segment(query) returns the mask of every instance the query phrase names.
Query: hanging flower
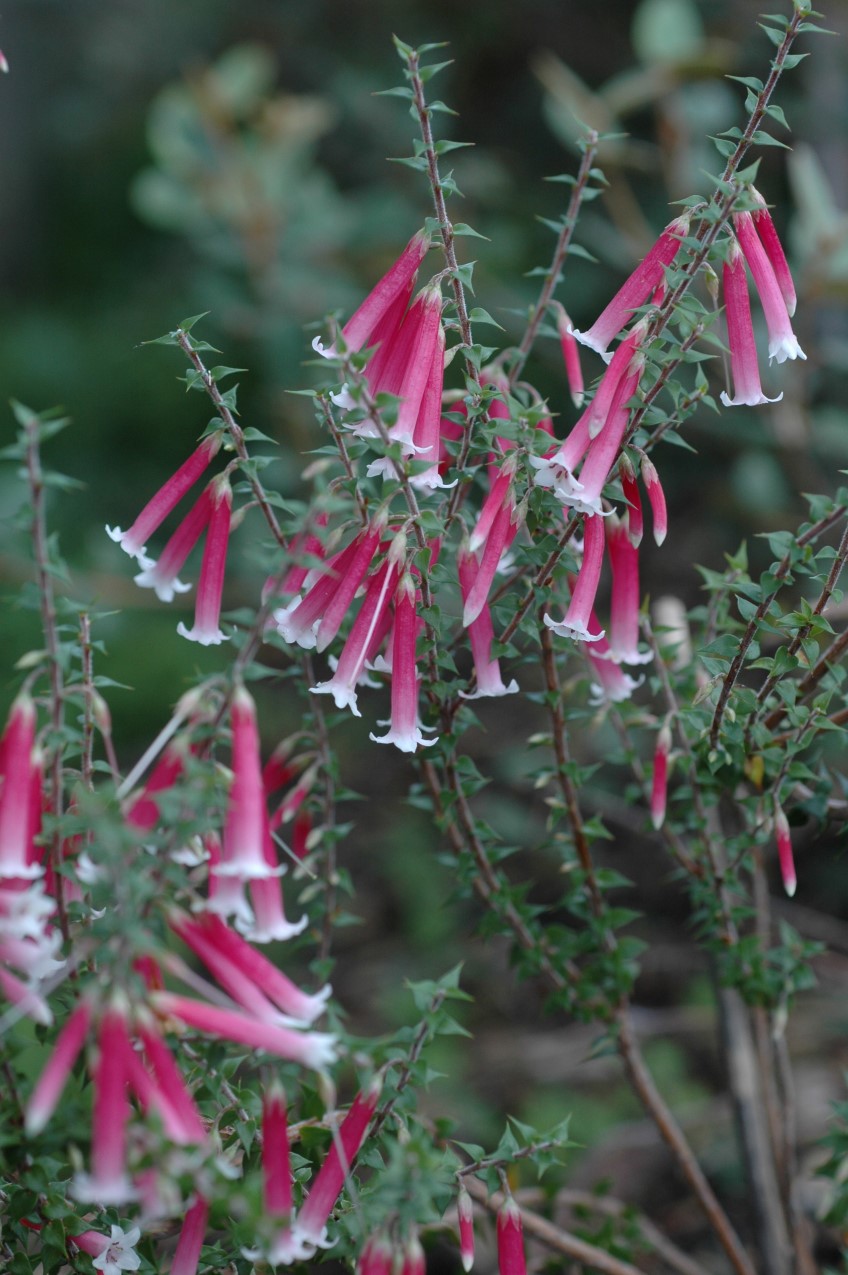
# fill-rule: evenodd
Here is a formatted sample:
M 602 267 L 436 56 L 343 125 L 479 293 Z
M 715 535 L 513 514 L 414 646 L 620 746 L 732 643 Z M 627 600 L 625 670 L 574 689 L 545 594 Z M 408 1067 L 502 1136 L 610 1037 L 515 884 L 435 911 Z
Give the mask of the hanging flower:
M 220 619 L 227 553 L 231 524 L 232 493 L 228 478 L 224 475 L 213 482 L 212 507 L 205 542 L 197 593 L 194 624 L 190 631 L 181 621 L 176 629 L 181 636 L 205 646 L 219 644 L 228 639 L 220 628 Z
M 382 738 L 370 733 L 370 739 L 375 742 L 393 744 L 403 752 L 415 752 L 419 746 L 432 746 L 437 740 L 425 738 L 418 717 L 419 680 L 417 673 L 416 648 L 420 624 L 416 610 L 416 588 L 411 572 L 402 577 L 397 590 L 392 655 L 391 708 L 390 730 Z
M 221 433 L 217 432 L 202 441 L 192 454 L 167 481 L 151 499 L 128 530 L 124 532 L 118 527 L 111 528 L 107 526 L 107 534 L 132 557 L 138 559 L 146 569 L 150 564 L 146 557 L 146 543 L 208 467 L 221 447 Z
M 783 397 L 782 393 L 774 399 L 766 398 L 761 386 L 744 259 L 736 240 L 731 243 L 723 268 L 723 283 L 725 310 L 734 394 L 733 399 L 723 390 L 720 396 L 724 406 L 744 405 L 751 406 L 778 401 Z
M 638 553 L 631 540 L 626 523 L 620 521 L 614 513 L 606 522 L 606 540 L 612 575 L 609 636 L 611 658 L 620 663 L 631 665 L 649 662 L 653 657 L 651 651 L 643 652 L 638 651 L 640 591 L 639 586 Z
M 658 830 L 662 827 L 666 812 L 669 759 L 671 748 L 671 732 L 669 723 L 665 721 L 658 735 L 654 755 L 650 808 L 653 827 Z
M 734 215 L 733 222 L 738 241 L 754 280 L 763 310 L 769 335 L 769 360 L 780 363 L 798 358 L 807 359 L 793 332 L 787 306 L 773 268 L 755 228 L 751 213 L 743 212 Z
M 497 1247 L 499 1275 L 526 1275 L 526 1263 L 523 1239 L 523 1225 L 520 1210 L 510 1194 L 505 1200 L 497 1215 Z
M 797 882 L 789 824 L 785 814 L 779 803 L 775 798 L 774 823 L 782 882 L 786 893 L 790 898 L 794 897 L 797 887 Z
M 591 631 L 590 626 L 593 606 L 599 583 L 604 554 L 605 539 L 603 519 L 596 515 L 586 514 L 584 518 L 584 543 L 582 559 L 576 583 L 573 587 L 570 604 L 562 620 L 555 622 L 547 612 L 543 617 L 544 623 L 559 636 L 572 638 L 578 641 L 594 643 L 604 637 L 604 631 Z
M 457 1199 L 457 1210 L 460 1241 L 461 1262 L 466 1275 L 473 1268 L 475 1251 L 473 1208 L 471 1197 L 465 1187 L 460 1183 Z
M 489 605 L 486 601 L 477 618 L 468 625 L 468 630 L 474 664 L 477 686 L 474 692 L 458 692 L 463 699 L 474 699 L 488 697 L 498 697 L 519 692 L 519 686 L 513 678 L 506 686 L 502 679 L 498 660 L 492 658 L 491 651 L 494 638 L 494 632 Z M 465 546 L 458 551 L 457 563 L 462 599 L 466 602 L 475 584 L 480 566 L 476 555 Z

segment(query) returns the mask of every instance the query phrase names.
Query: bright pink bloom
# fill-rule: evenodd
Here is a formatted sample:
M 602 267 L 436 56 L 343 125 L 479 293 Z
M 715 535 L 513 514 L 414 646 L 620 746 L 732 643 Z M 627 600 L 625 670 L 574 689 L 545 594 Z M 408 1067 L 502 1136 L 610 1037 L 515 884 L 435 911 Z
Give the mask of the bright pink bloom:
M 43 1129 L 54 1111 L 71 1070 L 84 1045 L 91 1019 L 91 1006 L 87 1000 L 80 1000 L 59 1033 L 50 1058 L 41 1074 L 27 1106 L 25 1117 L 25 1126 L 28 1133 L 33 1136 Z
M 769 334 L 769 361 L 782 363 L 788 359 L 806 358 L 793 332 L 787 306 L 773 268 L 755 228 L 751 213 L 743 212 L 733 216 L 734 228 L 741 248 L 752 274 L 759 296 Z
M 324 650 L 338 633 L 361 582 L 372 564 L 379 550 L 381 541 L 388 519 L 388 512 L 384 509 L 375 516 L 359 538 L 356 550 L 344 576 L 340 579 L 315 632 L 316 648 L 319 652 Z
M 332 694 L 337 708 L 349 707 L 355 716 L 361 716 L 357 702 L 357 687 L 361 682 L 367 661 L 372 651 L 374 636 L 379 632 L 385 633 L 384 622 L 388 619 L 390 604 L 395 594 L 401 565 L 406 551 L 406 537 L 402 532 L 394 537 L 386 560 L 369 581 L 364 600 L 343 649 L 332 678 L 311 688 L 311 692 Z
M 264 848 L 264 838 L 267 819 L 260 755 L 260 748 L 254 701 L 242 684 L 234 690 L 231 707 L 232 756 L 233 783 L 230 790 L 224 831 L 222 860 L 216 870 L 218 876 L 232 875 L 247 879 L 277 875 L 279 871 L 267 863 Z
M 272 832 L 291 820 L 314 788 L 319 771 L 318 763 L 313 763 L 302 774 L 296 785 L 290 791 L 271 816 L 269 822 Z
M 609 634 L 611 657 L 618 662 L 630 665 L 649 662 L 652 658 L 652 651 L 638 652 L 640 595 L 638 561 L 638 550 L 632 543 L 626 526 L 613 514 L 606 523 L 607 547 L 612 574 L 611 611 Z
M 775 800 L 774 822 L 782 881 L 786 893 L 790 898 L 795 895 L 797 883 L 789 824 L 784 812 L 779 803 Z
M 316 1247 L 329 1247 L 326 1231 L 326 1224 L 363 1143 L 378 1101 L 381 1088 L 380 1080 L 376 1078 L 366 1090 L 358 1094 L 336 1134 L 297 1219 L 295 1230 L 301 1240 Z
M 604 554 L 605 537 L 603 519 L 596 515 L 585 515 L 584 520 L 584 538 L 583 557 L 568 609 L 562 621 L 554 621 L 547 612 L 543 618 L 545 624 L 559 636 L 572 638 L 577 641 L 596 642 L 603 638 L 604 632 L 590 632 L 590 621 L 592 617 L 592 610 L 599 583 Z
M 457 1208 L 460 1242 L 460 1251 L 463 1270 L 467 1273 L 472 1269 L 474 1262 L 475 1246 L 473 1212 L 473 1206 L 471 1198 L 464 1186 L 460 1184 L 457 1199 Z
M 142 792 L 134 798 L 125 813 L 125 819 L 128 825 L 142 832 L 148 832 L 160 822 L 160 813 L 156 795 L 172 788 L 183 772 L 186 756 L 191 750 L 186 738 L 179 738 L 170 743 L 165 749 L 149 777 Z
M 151 996 L 151 1003 L 161 1014 L 173 1016 L 189 1026 L 215 1037 L 250 1046 L 319 1071 L 324 1070 L 336 1060 L 336 1037 L 328 1033 L 300 1032 L 282 1026 L 264 1023 L 235 1010 L 224 1009 L 168 992 L 154 992 Z
M 591 707 L 598 708 L 629 699 L 644 681 L 644 677 L 634 679 L 624 672 L 623 668 L 612 659 L 609 644 L 603 634 L 596 616 L 592 613 L 590 617 L 589 630 L 592 635 L 597 635 L 596 640 L 585 647 L 585 653 L 596 680 L 590 686 L 590 694 L 589 703 Z
M 418 269 L 430 246 L 430 238 L 420 230 L 409 242 L 401 255 L 386 274 L 381 278 L 341 330 L 347 350 L 356 352 L 372 343 L 375 330 L 379 322 L 400 298 L 405 304 L 411 292 Z M 336 352 L 332 348 L 326 351 L 317 337 L 313 343 L 313 348 L 328 358 Z
M 274 1081 L 263 1096 L 262 1131 L 263 1203 L 266 1214 L 276 1218 L 289 1219 L 292 1211 L 292 1174 L 287 1125 L 286 1095 L 278 1081 Z
M 273 875 L 251 878 L 248 884 L 254 919 L 248 923 L 236 916 L 236 926 L 254 943 L 264 943 L 287 940 L 303 931 L 309 921 L 305 913 L 298 922 L 290 922 L 286 916 L 281 882 L 280 878 L 283 871 L 280 867 L 269 821 L 266 813 L 263 825 L 263 844 L 265 861 Z
M 33 879 L 42 875 L 43 869 L 35 860 L 33 841 L 35 830 L 33 819 L 33 782 L 38 770 L 34 763 L 36 718 L 35 707 L 29 695 L 22 691 L 12 705 L 2 739 L 2 787 L 0 791 L 0 878 Z
M 492 658 L 491 651 L 494 635 L 492 620 L 488 602 L 485 602 L 477 618 L 470 623 L 468 630 L 478 688 L 473 693 L 459 692 L 461 698 L 472 699 L 487 697 L 497 697 L 518 692 L 519 688 L 514 678 L 507 686 L 503 683 L 498 660 Z M 471 593 L 479 571 L 479 562 L 476 555 L 464 546 L 458 552 L 457 565 L 462 596 L 464 604 Z
M 622 453 L 619 462 L 619 475 L 622 485 L 623 495 L 627 505 L 626 522 L 627 529 L 630 540 L 634 547 L 638 548 L 643 537 L 644 527 L 643 514 L 640 495 L 634 468 L 626 453 Z
M 457 479 L 451 484 L 445 483 L 439 472 L 441 415 L 444 373 L 445 337 L 443 326 L 439 325 L 436 348 L 415 426 L 413 440 L 417 457 L 429 461 L 428 468 L 411 476 L 410 484 L 415 488 L 424 490 L 456 486 Z
M 523 1240 L 523 1226 L 521 1214 L 512 1196 L 507 1196 L 497 1216 L 497 1246 L 499 1275 L 526 1275 L 526 1264 Z
M 524 515 L 524 506 L 516 507 L 512 490 L 508 490 L 492 522 L 491 529 L 486 539 L 478 571 L 464 603 L 462 622 L 465 627 L 469 627 L 481 613 L 486 604 L 493 579 L 502 558 L 513 542 L 523 521 Z
M 498 470 L 483 505 L 479 516 L 470 537 L 469 548 L 471 552 L 475 552 L 485 544 L 492 530 L 493 525 L 505 502 L 507 495 L 511 492 L 517 466 L 517 458 L 513 455 L 509 455 Z
M 242 999 L 232 988 L 242 985 L 234 981 L 233 976 L 250 983 L 265 1003 L 257 1015 L 268 1017 L 270 1010 L 278 1023 L 284 1015 L 288 1022 L 310 1025 L 324 1012 L 331 989 L 329 984 L 313 996 L 303 992 L 272 963 L 218 917 L 210 914 L 200 914 L 195 918 L 174 910 L 169 918 L 172 929 L 204 961 L 226 989 L 237 999 Z M 252 1006 L 243 1001 L 246 1009 Z
M 599 435 L 592 440 L 580 473 L 579 482 L 575 480 L 570 491 L 557 493 L 564 504 L 586 514 L 603 514 L 601 493 L 613 467 L 626 433 L 630 417 L 629 402 L 637 390 L 645 358 L 640 351 L 632 357 L 628 370 L 619 383 L 605 424 Z
M 73 1193 L 80 1199 L 94 1201 L 102 1205 L 123 1203 L 134 1197 L 134 1190 L 127 1174 L 127 1128 L 130 1112 L 127 1090 L 129 1077 L 126 1065 L 126 1049 L 130 1048 L 124 1012 L 113 1005 L 104 1012 L 99 1023 L 96 1060 L 92 1072 L 93 1100 L 91 1154 L 91 1175 L 77 1175 Z
M 662 827 L 666 813 L 669 758 L 671 747 L 671 730 L 667 721 L 662 727 L 658 735 L 654 755 L 652 785 L 650 808 L 653 827 L 658 830 Z
M 560 304 L 556 302 L 557 325 L 570 395 L 575 407 L 579 409 L 582 405 L 584 397 L 584 385 L 578 345 L 574 333 L 573 325 L 567 313 Z
M 375 1236 L 370 1237 L 367 1241 L 358 1258 L 356 1268 L 356 1275 L 392 1275 L 394 1264 L 394 1251 L 391 1242 L 386 1234 L 379 1231 Z
M 219 644 L 227 639 L 220 629 L 220 618 L 232 508 L 232 493 L 228 478 L 224 476 L 213 482 L 212 509 L 206 536 L 197 593 L 194 625 L 189 631 L 181 621 L 176 629 L 180 635 L 205 646 Z
M 400 1275 L 425 1275 L 426 1267 L 424 1251 L 417 1234 L 413 1233 L 409 1236 L 403 1249 L 400 1268 Z
M 205 439 L 146 505 L 128 531 L 124 532 L 118 527 L 106 529 L 111 539 L 117 543 L 132 557 L 141 560 L 144 566 L 150 565 L 144 559 L 147 539 L 153 534 L 204 472 L 219 450 L 221 443 L 220 432 Z
M 186 1212 L 168 1275 L 197 1275 L 198 1268 L 209 1215 L 209 1207 L 204 1197 L 198 1196 Z
M 276 611 L 274 617 L 279 633 L 287 642 L 296 643 L 309 650 L 315 646 L 315 635 L 320 619 L 341 582 L 345 577 L 361 543 L 361 537 L 357 537 L 342 550 L 328 558 L 312 582 L 308 576 L 304 583 L 307 590 L 303 597 Z
M 755 188 L 751 186 L 750 193 L 757 202 L 757 207 L 751 212 L 753 222 L 773 271 L 790 317 L 794 315 L 797 301 L 795 287 L 784 251 L 765 200 Z
M 424 738 L 418 717 L 418 700 L 419 682 L 417 674 L 416 647 L 420 623 L 416 610 L 416 592 L 414 578 L 408 572 L 399 583 L 396 596 L 392 667 L 390 731 L 380 738 L 370 732 L 370 739 L 375 742 L 393 744 L 404 752 L 415 752 L 419 746 L 432 746 L 437 740 Z
M 690 216 L 685 214 L 670 223 L 652 248 L 587 332 L 574 331 L 575 338 L 604 356 L 611 341 L 631 319 L 634 310 L 643 304 L 656 288 L 664 282 L 664 271 L 673 261 L 679 249 L 681 240 L 688 232 Z
M 765 397 L 761 386 L 744 259 L 736 240 L 730 247 L 723 268 L 723 283 L 726 319 L 732 376 L 735 393 L 733 399 L 723 390 L 720 397 L 724 406 L 741 405 L 751 406 L 778 401 L 783 397 L 782 392 L 775 400 Z
M 166 1130 L 171 1140 L 180 1145 L 205 1143 L 207 1135 L 201 1116 L 175 1060 L 159 1034 L 151 1017 L 145 1011 L 139 1014 L 135 1026 L 144 1047 L 145 1054 L 152 1068 L 155 1090 L 153 1101 L 166 1120 Z
M 302 587 L 307 576 L 314 567 L 314 563 L 308 560 L 315 557 L 323 562 L 325 555 L 325 546 L 320 536 L 314 531 L 305 531 L 295 536 L 288 547 L 288 554 L 292 561 L 292 565 L 283 579 L 278 590 L 280 596 L 284 597 L 297 593 Z M 321 511 L 314 516 L 314 526 L 323 530 L 327 525 L 329 515 L 325 512 Z M 273 576 L 266 584 L 266 588 L 273 583 Z M 263 589 L 263 602 L 267 595 Z
M 666 538 L 668 528 L 666 498 L 656 468 L 651 460 L 647 456 L 642 459 L 641 470 L 641 476 L 645 486 L 652 512 L 654 541 L 660 547 Z

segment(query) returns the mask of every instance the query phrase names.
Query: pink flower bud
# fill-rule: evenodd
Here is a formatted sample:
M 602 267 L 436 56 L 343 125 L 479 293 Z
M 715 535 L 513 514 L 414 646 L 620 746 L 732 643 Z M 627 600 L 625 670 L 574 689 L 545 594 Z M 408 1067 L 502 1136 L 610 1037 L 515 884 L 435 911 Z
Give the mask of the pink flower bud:
M 631 462 L 626 453 L 622 453 L 619 462 L 619 475 L 625 500 L 627 504 L 626 524 L 628 535 L 633 546 L 638 548 L 643 537 L 644 529 L 642 506 L 635 471 Z
M 671 747 L 671 732 L 667 721 L 662 727 L 658 735 L 654 755 L 652 786 L 650 808 L 653 827 L 658 830 L 662 827 L 666 811 L 669 758 Z
M 774 822 L 782 881 L 786 893 L 790 898 L 795 895 L 797 884 L 791 838 L 788 821 L 781 806 L 775 800 L 775 807 Z
M 567 313 L 560 304 L 556 302 L 557 325 L 570 396 L 575 407 L 579 409 L 582 405 L 584 397 L 584 385 L 578 345 L 574 333 L 573 325 Z
M 659 547 L 663 544 L 667 534 L 667 509 L 665 495 L 655 466 L 649 458 L 645 457 L 642 462 L 641 473 L 651 507 L 653 522 L 653 534 L 655 542 Z
M 467 1273 L 473 1268 L 475 1247 L 474 1234 L 473 1207 L 471 1198 L 464 1186 L 460 1185 L 457 1197 L 457 1208 L 460 1242 L 460 1251 L 463 1270 Z
M 523 1225 L 520 1211 L 513 1198 L 508 1195 L 497 1215 L 497 1246 L 499 1275 L 526 1275 L 526 1263 L 523 1240 Z

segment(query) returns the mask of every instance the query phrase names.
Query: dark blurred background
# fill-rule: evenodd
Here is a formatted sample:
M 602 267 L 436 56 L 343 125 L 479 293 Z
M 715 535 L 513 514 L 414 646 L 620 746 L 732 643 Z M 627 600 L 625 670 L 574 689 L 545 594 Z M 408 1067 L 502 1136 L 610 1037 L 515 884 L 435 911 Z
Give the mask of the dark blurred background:
M 102 531 L 106 522 L 128 526 L 148 496 L 189 450 L 210 415 L 206 402 L 177 382 L 184 369 L 175 350 L 143 346 L 187 316 L 209 310 L 200 331 L 239 368 L 242 418 L 280 444 L 266 481 L 288 495 L 298 495 L 305 453 L 321 443 L 306 400 L 287 393 L 315 382 L 309 341 L 327 311 L 349 311 L 431 211 L 422 177 L 386 159 L 409 154 L 414 127 L 401 100 L 373 95 L 402 81 L 391 33 L 411 43 L 445 40 L 452 63 L 431 87 L 460 117 L 439 116 L 443 134 L 475 144 L 450 156 L 464 199 L 452 212 L 487 238 L 460 240 L 461 252 L 477 258 L 476 299 L 514 336 L 539 284 L 525 274 L 549 260 L 554 237 L 539 219 L 561 214 L 568 190 L 544 178 L 577 170 L 578 120 L 622 137 L 601 149 L 609 194 L 586 209 L 577 238 L 599 264 L 574 259 L 560 296 L 578 326 L 587 326 L 672 214 L 671 201 L 709 189 L 720 162 L 706 136 L 743 122 L 744 90 L 726 76 L 765 76 L 771 51 L 750 0 L 606 0 L 595 4 L 542 0 L 393 0 L 109 0 L 6 0 L 0 34 L 11 72 L 0 83 L 0 374 L 3 393 L 39 410 L 61 404 L 74 423 L 49 446 L 48 463 L 82 481 L 85 490 L 54 498 L 49 515 L 71 567 L 71 595 L 108 614 L 94 628 L 107 645 L 98 670 L 134 689 L 110 696 L 121 755 L 129 762 L 158 730 L 192 673 L 224 666 L 227 650 L 188 647 L 174 633 L 192 595 L 168 608 L 132 586 L 130 564 Z M 765 148 L 758 182 L 788 243 L 800 290 L 796 327 L 809 360 L 765 373 L 769 392 L 785 391 L 774 409 L 701 413 L 686 434 L 700 456 L 665 447 L 658 457 L 670 503 L 672 534 L 660 555 L 646 550 L 645 589 L 700 601 L 695 561 L 717 569 L 743 538 L 798 521 L 799 490 L 832 491 L 848 461 L 848 328 L 844 306 L 848 285 L 848 5 L 823 0 L 824 23 L 840 35 L 803 39 L 812 56 L 786 75 L 778 95 L 793 132 L 772 131 L 794 149 Z M 477 998 L 476 1041 L 446 1050 L 447 1100 L 475 1137 L 492 1136 L 504 1110 L 541 1122 L 577 1108 L 574 1137 L 592 1147 L 576 1171 L 578 1185 L 657 1156 L 653 1135 L 603 1059 L 585 1067 L 592 1032 L 540 1030 L 540 1005 L 517 990 L 497 949 L 459 946 L 466 919 L 451 896 L 450 870 L 434 863 L 431 828 L 402 803 L 406 766 L 379 754 L 380 780 L 398 794 L 361 815 L 345 861 L 356 881 L 362 926 L 345 934 L 339 978 L 364 1034 L 412 1014 L 398 974 L 433 976 L 464 954 Z M 690 952 L 661 864 L 610 792 L 593 798 L 611 822 L 624 817 L 625 870 L 652 884 L 657 909 L 643 990 L 648 1052 L 669 1097 L 686 1105 L 710 1170 L 731 1180 L 735 1171 L 715 1067 L 709 973 Z M 528 756 L 518 745 L 503 749 L 498 704 L 484 706 L 474 748 L 499 779 L 485 810 L 507 840 L 526 845 L 542 835 L 544 812 L 529 813 Z M 22 494 L 13 465 L 0 469 L 0 512 L 9 519 L 2 547 L 0 632 L 8 666 L 40 642 L 34 617 L 14 600 L 30 569 L 27 537 L 12 525 Z M 555 341 L 545 340 L 528 366 L 528 377 L 549 400 L 561 433 L 572 419 Z M 255 605 L 261 579 L 246 533 L 234 542 L 226 605 Z M 372 793 L 374 760 L 362 750 L 362 723 L 340 732 L 345 784 Z M 808 1057 L 809 1126 L 822 1125 L 838 1068 L 828 1065 L 826 1081 Z M 269 745 L 296 720 L 299 706 L 276 698 L 264 706 Z M 835 988 L 846 971 L 840 956 L 814 1020 L 836 1024 Z M 848 889 L 830 875 L 821 883 L 833 909 L 848 914 Z M 510 707 L 510 739 L 533 723 L 529 708 Z M 12 438 L 12 414 L 2 408 L 0 438 Z M 830 1064 L 845 1050 L 834 1036 Z

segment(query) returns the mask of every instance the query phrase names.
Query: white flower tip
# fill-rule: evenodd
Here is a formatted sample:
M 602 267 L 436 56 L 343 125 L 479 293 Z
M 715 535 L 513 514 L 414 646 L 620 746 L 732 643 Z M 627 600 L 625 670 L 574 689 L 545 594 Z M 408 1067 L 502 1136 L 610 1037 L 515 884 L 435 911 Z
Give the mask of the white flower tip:
M 313 350 L 322 357 L 328 359 L 334 358 L 337 352 L 333 343 L 325 347 L 320 336 L 315 336 L 311 344 Z
M 573 392 L 571 394 L 572 403 L 577 410 L 581 409 L 583 405 L 585 396 L 583 391 Z
M 197 630 L 196 626 L 189 631 L 184 623 L 180 622 L 177 627 L 178 634 L 188 640 L 196 642 L 203 646 L 218 645 L 230 639 L 220 629 L 213 631 Z
M 791 898 L 795 895 L 797 887 L 797 881 L 794 877 L 784 880 L 784 889 L 787 896 Z
M 651 822 L 654 830 L 658 831 L 662 828 L 665 818 L 665 810 L 652 813 Z
M 468 627 L 480 616 L 485 604 L 485 599 L 468 604 L 464 607 L 462 622 L 464 627 Z
M 769 362 L 776 362 L 780 364 L 788 360 L 799 358 L 806 361 L 806 355 L 801 348 L 796 338 L 793 335 L 789 337 L 784 337 L 769 343 Z
M 610 362 L 612 355 L 607 353 L 607 344 L 602 343 L 598 338 L 593 335 L 591 329 L 586 332 L 583 332 L 577 329 L 572 329 L 572 334 L 577 341 L 598 353 L 608 363 Z

